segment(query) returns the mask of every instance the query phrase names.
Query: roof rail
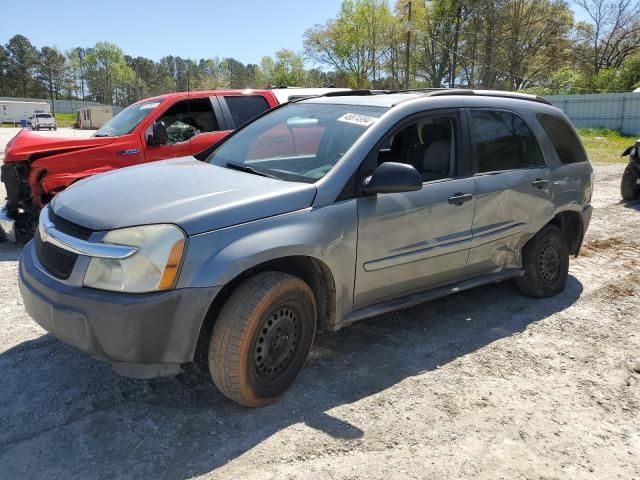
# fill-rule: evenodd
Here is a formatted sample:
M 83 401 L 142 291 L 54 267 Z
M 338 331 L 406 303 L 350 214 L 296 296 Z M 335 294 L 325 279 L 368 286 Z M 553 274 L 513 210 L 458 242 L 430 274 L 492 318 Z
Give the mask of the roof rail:
M 476 96 L 504 98 L 532 101 L 549 105 L 553 105 L 548 100 L 541 96 L 521 93 L 492 90 L 478 90 L 455 88 L 457 89 L 445 88 L 419 88 L 415 89 L 395 90 L 380 90 L 362 89 L 341 91 L 329 92 L 319 95 L 306 97 L 306 98 L 319 97 L 356 96 L 383 95 L 401 93 L 423 92 L 425 96 L 429 97 L 442 96 Z M 294 101 L 305 99 L 301 98 Z
M 367 89 L 356 89 L 352 90 L 345 90 L 328 92 L 318 96 L 324 97 L 345 96 L 364 96 L 373 95 L 374 91 Z
M 512 92 L 485 90 L 457 89 L 444 89 L 442 90 L 434 91 L 426 94 L 426 96 L 448 96 L 453 95 L 476 96 L 494 97 L 515 99 L 532 101 L 549 105 L 553 105 L 548 100 L 541 96 Z
M 431 87 L 429 88 L 424 88 L 402 89 L 378 90 L 372 90 L 373 93 L 378 94 L 387 94 L 406 93 L 410 93 L 415 92 L 419 93 L 424 92 L 430 93 L 428 92 L 443 91 L 448 89 L 446 88 L 441 88 Z

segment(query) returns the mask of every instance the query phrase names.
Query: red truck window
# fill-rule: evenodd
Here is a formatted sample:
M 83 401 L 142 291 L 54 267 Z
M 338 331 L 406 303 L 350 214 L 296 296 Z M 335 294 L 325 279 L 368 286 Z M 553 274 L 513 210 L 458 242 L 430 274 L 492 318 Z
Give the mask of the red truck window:
M 169 108 L 158 120 L 163 121 L 166 126 L 170 144 L 187 141 L 194 136 L 201 133 L 218 131 L 219 127 L 209 98 L 191 99 L 178 102 Z
M 236 128 L 259 115 L 270 108 L 265 98 L 257 95 L 250 96 L 224 96 Z

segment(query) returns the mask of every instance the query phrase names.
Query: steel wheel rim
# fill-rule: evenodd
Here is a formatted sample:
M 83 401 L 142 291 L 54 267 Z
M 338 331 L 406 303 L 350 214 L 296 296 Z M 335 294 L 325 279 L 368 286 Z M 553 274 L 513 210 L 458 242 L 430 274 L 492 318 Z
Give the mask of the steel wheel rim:
M 253 352 L 253 362 L 255 373 L 260 380 L 272 381 L 282 374 L 292 362 L 299 347 L 300 327 L 299 315 L 292 307 L 284 305 L 273 310 L 270 315 L 265 318 L 258 332 Z
M 552 284 L 558 280 L 561 272 L 561 257 L 560 250 L 556 244 L 550 240 L 547 240 L 544 244 L 540 252 L 539 259 L 539 268 L 543 281 L 547 284 Z

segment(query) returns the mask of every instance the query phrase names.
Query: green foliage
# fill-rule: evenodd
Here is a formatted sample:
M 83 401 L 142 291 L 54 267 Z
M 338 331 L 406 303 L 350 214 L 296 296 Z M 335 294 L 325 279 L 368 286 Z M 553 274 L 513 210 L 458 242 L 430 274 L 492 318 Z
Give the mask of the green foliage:
M 5 47 L 7 57 L 5 74 L 6 78 L 6 84 L 9 95 L 20 96 L 24 97 L 29 96 L 36 90 L 33 75 L 39 59 L 37 50 L 26 37 L 20 35 L 16 35 L 9 40 Z
M 626 157 L 621 157 L 621 153 L 628 147 L 634 144 L 636 139 L 629 136 L 622 136 L 619 132 L 608 129 L 600 128 L 578 128 L 577 131 L 586 150 L 590 161 L 595 162 L 626 163 L 629 159 Z
M 57 122 L 57 126 L 61 128 L 67 127 L 71 127 L 75 124 L 77 119 L 75 114 L 72 113 L 68 114 L 59 113 L 55 113 L 55 117 Z
M 383 70 L 382 66 L 388 59 L 388 44 L 393 31 L 395 19 L 389 10 L 387 2 L 383 0 L 344 0 L 337 18 L 330 20 L 323 25 L 318 25 L 307 30 L 304 36 L 305 53 L 310 59 L 334 69 L 340 74 L 346 77 L 348 84 L 353 87 L 375 86 Z
M 638 54 L 626 60 L 620 73 L 620 81 L 623 88 L 631 90 L 632 89 L 640 88 L 640 52 Z

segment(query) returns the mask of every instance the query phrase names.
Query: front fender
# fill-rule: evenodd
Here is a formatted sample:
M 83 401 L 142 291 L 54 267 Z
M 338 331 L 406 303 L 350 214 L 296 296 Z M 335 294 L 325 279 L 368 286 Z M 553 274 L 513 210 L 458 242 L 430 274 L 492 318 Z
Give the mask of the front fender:
M 307 256 L 323 262 L 330 270 L 334 278 L 336 290 L 336 311 L 340 317 L 352 308 L 357 235 L 357 207 L 354 199 L 319 208 L 310 208 L 189 237 L 187 252 L 178 283 L 178 288 L 223 286 L 245 271 L 268 261 L 293 256 Z

